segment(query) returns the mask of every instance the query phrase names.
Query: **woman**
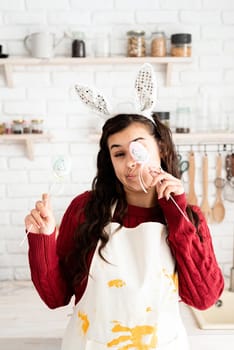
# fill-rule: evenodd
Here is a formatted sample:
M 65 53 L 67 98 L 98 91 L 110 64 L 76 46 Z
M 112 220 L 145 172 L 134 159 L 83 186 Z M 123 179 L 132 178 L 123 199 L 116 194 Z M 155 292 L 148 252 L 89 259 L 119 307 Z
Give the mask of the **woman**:
M 97 160 L 97 174 L 93 181 L 92 190 L 77 196 L 70 204 L 64 215 L 56 238 L 55 220 L 46 194 L 36 203 L 35 207 L 25 219 L 26 228 L 34 227 L 28 235 L 29 243 L 29 258 L 33 283 L 41 297 L 51 309 L 68 304 L 72 296 L 75 295 L 75 309 L 65 334 L 62 348 L 67 350 L 142 349 L 184 350 L 189 348 L 179 312 L 179 299 L 198 309 L 206 309 L 216 302 L 224 288 L 223 278 L 214 254 L 210 233 L 199 207 L 187 205 L 183 185 L 180 181 L 176 154 L 169 129 L 161 123 L 156 116 L 153 122 L 144 116 L 133 114 L 121 114 L 108 119 L 103 128 Z M 148 152 L 150 161 L 144 166 L 137 163 L 128 147 L 135 142 L 140 143 Z M 146 188 L 142 189 L 141 177 Z

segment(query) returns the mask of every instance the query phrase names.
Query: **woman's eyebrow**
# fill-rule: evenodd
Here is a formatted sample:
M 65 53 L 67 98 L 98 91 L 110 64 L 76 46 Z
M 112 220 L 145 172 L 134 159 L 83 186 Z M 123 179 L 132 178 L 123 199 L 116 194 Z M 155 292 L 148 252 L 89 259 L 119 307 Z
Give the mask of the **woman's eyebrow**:
M 112 150 L 113 148 L 117 148 L 122 146 L 119 144 L 113 144 L 112 146 L 111 144 L 110 150 Z

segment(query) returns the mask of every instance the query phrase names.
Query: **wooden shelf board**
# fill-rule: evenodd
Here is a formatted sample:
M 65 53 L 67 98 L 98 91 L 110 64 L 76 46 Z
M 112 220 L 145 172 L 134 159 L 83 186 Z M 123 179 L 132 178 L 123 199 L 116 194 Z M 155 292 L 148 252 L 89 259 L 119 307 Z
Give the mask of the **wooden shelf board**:
M 45 140 L 49 140 L 53 137 L 52 136 L 51 134 L 6 134 L 8 135 L 3 134 L 5 135 L 0 135 L 0 141 L 20 141 L 25 143 L 26 151 L 27 155 L 30 160 L 33 160 L 34 158 L 34 150 L 33 146 L 34 142 L 39 141 Z
M 15 57 L 11 57 L 4 59 L 0 59 L 0 65 L 10 64 L 15 65 L 61 65 L 94 64 L 124 64 L 129 63 L 141 64 L 146 62 L 151 63 L 158 63 L 162 64 L 173 63 L 187 63 L 192 62 L 192 57 L 174 57 L 170 56 L 162 57 L 130 57 L 120 56 L 98 57 L 86 57 L 82 58 L 64 57 L 56 57 L 48 59 L 44 59 L 28 57 Z
M 228 132 L 215 132 L 213 133 L 189 133 L 185 134 L 181 133 L 181 134 L 177 133 L 173 133 L 173 139 L 176 144 L 184 144 L 188 145 L 199 144 L 234 144 L 234 133 Z
M 211 144 L 234 144 L 234 133 L 229 132 L 225 133 L 223 132 L 219 132 L 221 133 L 189 133 L 185 134 L 181 133 L 173 133 L 172 135 L 174 143 L 178 145 L 189 145 L 206 144 L 204 145 Z M 99 141 L 101 135 L 97 133 L 94 133 L 90 135 L 90 140 L 93 141 Z
M 62 57 L 56 57 L 48 59 L 44 59 L 28 57 L 11 57 L 4 59 L 0 59 L 0 66 L 2 66 L 4 70 L 5 75 L 5 79 L 8 87 L 13 87 L 12 68 L 15 65 L 19 65 L 23 66 L 28 65 L 38 65 L 42 66 L 57 65 L 101 65 L 106 64 L 110 65 L 119 64 L 141 64 L 145 63 L 158 64 L 166 64 L 166 84 L 168 87 L 171 83 L 171 79 L 172 69 L 174 63 L 187 63 L 192 62 L 192 57 L 174 57 L 170 56 L 162 57 L 136 57 L 114 56 L 110 56 L 108 57 L 86 57 L 82 58 Z

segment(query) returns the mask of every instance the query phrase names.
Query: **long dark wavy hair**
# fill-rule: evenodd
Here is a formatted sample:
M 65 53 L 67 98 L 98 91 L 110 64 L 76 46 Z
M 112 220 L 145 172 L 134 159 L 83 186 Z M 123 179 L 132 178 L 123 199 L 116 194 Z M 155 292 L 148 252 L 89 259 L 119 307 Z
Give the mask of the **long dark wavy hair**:
M 117 202 L 117 221 L 122 227 L 123 218 L 127 209 L 127 203 L 124 189 L 122 184 L 116 177 L 112 163 L 108 147 L 108 138 L 112 135 L 125 129 L 133 123 L 141 123 L 149 129 L 150 134 L 154 136 L 159 146 L 161 159 L 161 166 L 167 172 L 180 179 L 177 154 L 173 143 L 170 129 L 160 122 L 160 119 L 154 114 L 155 124 L 145 117 L 137 114 L 119 114 L 107 120 L 103 127 L 100 142 L 100 149 L 97 156 L 97 173 L 92 183 L 92 189 L 91 196 L 84 210 L 85 218 L 85 222 L 78 226 L 75 235 L 75 248 L 68 260 L 68 264 L 70 271 L 72 280 L 74 285 L 79 284 L 84 277 L 88 275 L 87 259 L 89 255 L 95 248 L 100 239 L 99 254 L 103 259 L 102 250 L 109 240 L 108 234 L 105 230 L 105 226 L 111 222 L 111 208 L 113 204 Z M 192 222 L 197 226 L 197 215 L 192 211 L 190 206 L 187 206 L 187 213 Z M 73 263 L 69 263 L 71 257 Z

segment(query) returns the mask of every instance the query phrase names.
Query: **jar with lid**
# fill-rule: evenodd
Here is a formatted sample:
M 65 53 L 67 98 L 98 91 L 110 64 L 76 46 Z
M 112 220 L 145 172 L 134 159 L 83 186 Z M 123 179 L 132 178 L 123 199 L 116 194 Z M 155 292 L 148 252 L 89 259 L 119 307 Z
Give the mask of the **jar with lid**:
M 85 57 L 86 55 L 86 50 L 84 38 L 84 33 L 82 32 L 73 32 L 72 35 L 73 39 L 72 44 L 72 57 Z
M 18 120 L 13 120 L 12 125 L 12 133 L 17 134 L 23 134 L 23 130 L 24 120 L 22 119 L 16 119 Z
M 176 111 L 176 125 L 175 132 L 178 133 L 189 133 L 190 131 L 189 125 L 190 119 L 190 109 L 189 107 L 181 106 L 182 107 L 178 107 Z
M 157 31 L 152 33 L 151 50 L 151 56 L 156 57 L 162 57 L 166 56 L 166 37 L 165 32 L 161 31 Z
M 175 34 L 171 35 L 171 56 L 182 57 L 190 57 L 192 53 L 192 44 L 191 46 L 192 39 L 192 35 L 188 33 L 177 33 L 179 34 Z
M 31 133 L 35 134 L 39 134 L 43 133 L 43 120 L 41 119 L 32 119 L 31 122 Z
M 5 123 L 0 123 L 0 135 L 4 134 L 5 132 Z
M 160 120 L 162 124 L 163 124 L 167 127 L 170 128 L 170 112 L 164 111 L 166 112 L 162 111 L 159 111 L 161 112 L 154 112 L 153 113 L 152 112 L 153 116 L 157 116 Z
M 145 57 L 146 55 L 146 49 L 145 32 L 143 31 L 136 31 L 132 30 L 127 32 L 128 41 L 127 46 L 127 56 L 130 57 Z

